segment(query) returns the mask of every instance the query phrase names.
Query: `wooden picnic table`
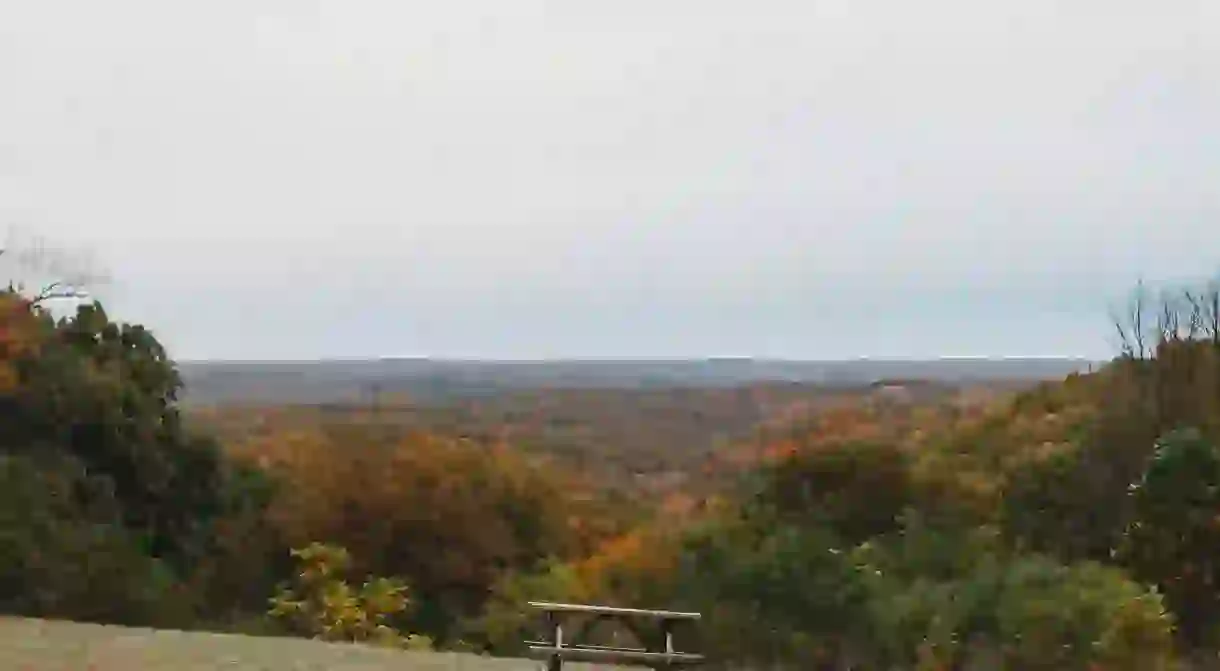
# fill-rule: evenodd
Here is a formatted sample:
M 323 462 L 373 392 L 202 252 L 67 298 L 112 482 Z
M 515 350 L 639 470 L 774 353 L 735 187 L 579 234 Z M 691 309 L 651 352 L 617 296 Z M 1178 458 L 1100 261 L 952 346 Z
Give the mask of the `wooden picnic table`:
M 674 649 L 673 632 L 675 624 L 698 621 L 701 617 L 700 613 L 547 602 L 529 602 L 529 606 L 543 613 L 550 640 L 527 642 L 531 655 L 546 658 L 548 671 L 561 671 L 564 660 L 575 661 L 639 664 L 655 669 L 672 669 L 677 667 L 698 665 L 704 661 L 704 656 L 695 653 L 679 652 Z M 631 631 L 644 647 L 620 647 L 595 645 L 579 642 L 582 637 L 595 622 L 614 619 Z M 564 617 L 586 619 L 575 637 L 565 638 Z M 639 627 L 641 620 L 659 625 L 655 637 Z

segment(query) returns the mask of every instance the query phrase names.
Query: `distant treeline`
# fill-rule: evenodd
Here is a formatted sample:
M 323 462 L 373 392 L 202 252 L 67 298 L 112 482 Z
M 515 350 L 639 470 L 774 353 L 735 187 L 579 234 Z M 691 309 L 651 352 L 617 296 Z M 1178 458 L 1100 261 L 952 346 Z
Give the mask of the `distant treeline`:
M 1086 360 L 1043 358 L 963 359 L 929 360 L 790 361 L 758 359 L 623 361 L 561 361 L 515 362 L 400 359 L 300 362 L 187 362 L 179 365 L 188 389 L 186 399 L 193 403 L 316 403 L 340 401 L 367 401 L 381 394 L 404 394 L 425 402 L 467 396 L 485 396 L 522 389 L 644 389 L 730 387 L 766 382 L 790 382 L 838 387 L 867 385 L 887 379 L 964 383 L 1053 380 L 1100 364 Z

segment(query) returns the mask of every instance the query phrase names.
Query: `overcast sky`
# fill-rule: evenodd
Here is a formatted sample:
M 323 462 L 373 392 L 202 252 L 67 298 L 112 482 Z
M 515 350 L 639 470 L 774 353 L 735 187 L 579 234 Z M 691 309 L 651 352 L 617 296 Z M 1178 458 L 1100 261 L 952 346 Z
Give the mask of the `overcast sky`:
M 756 355 L 804 358 L 964 355 L 1110 355 L 1106 309 L 1141 276 L 1156 280 L 1213 276 L 1220 267 L 1220 3 L 1210 0 L 792 0 L 503 0 L 420 2 L 409 0 L 0 0 L 0 223 L 92 255 L 113 278 L 97 292 L 116 316 L 150 325 L 178 358 L 301 358 L 408 354 L 487 357 Z

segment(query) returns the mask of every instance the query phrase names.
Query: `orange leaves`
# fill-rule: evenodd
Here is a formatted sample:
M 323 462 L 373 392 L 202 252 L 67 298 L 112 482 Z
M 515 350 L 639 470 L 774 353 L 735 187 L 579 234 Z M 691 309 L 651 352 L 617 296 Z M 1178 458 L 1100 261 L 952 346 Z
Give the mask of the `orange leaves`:
M 623 592 L 635 588 L 646 588 L 650 584 L 664 584 L 670 582 L 678 561 L 679 545 L 677 536 L 664 533 L 659 523 L 653 526 L 638 528 L 607 541 L 601 545 L 597 552 L 575 565 L 575 570 L 582 583 L 589 586 L 595 594 L 615 597 L 629 601 L 638 601 L 641 595 Z
M 39 319 L 24 299 L 13 294 L 0 292 L 0 360 L 11 360 L 30 354 L 37 348 L 39 332 Z
M 768 462 L 780 461 L 795 455 L 798 450 L 798 446 L 796 442 L 791 440 L 780 441 L 764 446 L 761 455 L 761 461 Z
M 531 567 L 544 556 L 570 557 L 588 521 L 574 522 L 579 510 L 559 483 L 504 445 L 491 447 L 421 432 L 406 433 L 371 424 L 325 424 L 263 436 L 231 447 L 234 456 L 260 465 L 278 477 L 281 487 L 268 516 L 294 546 L 318 540 L 346 546 L 362 564 L 359 570 L 406 576 L 427 599 L 441 599 L 452 618 L 466 614 L 506 570 Z
M 13 292 L 0 292 L 0 394 L 12 393 L 20 386 L 20 378 L 15 363 L 24 358 L 37 355 L 40 343 L 39 318 L 33 311 L 28 301 Z
M 687 517 L 697 509 L 697 501 L 694 497 L 680 492 L 676 492 L 669 495 L 661 502 L 660 513 L 663 517 L 670 519 L 678 519 Z
M 836 408 L 824 414 L 817 423 L 815 429 L 822 440 L 833 439 L 846 442 L 869 441 L 881 438 L 884 432 L 880 417 L 868 407 L 862 404 Z

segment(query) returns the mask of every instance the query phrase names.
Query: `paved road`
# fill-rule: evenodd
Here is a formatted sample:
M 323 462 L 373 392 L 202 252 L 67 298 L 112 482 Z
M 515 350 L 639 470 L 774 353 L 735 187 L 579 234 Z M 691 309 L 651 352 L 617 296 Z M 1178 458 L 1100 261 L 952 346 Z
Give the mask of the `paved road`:
M 0 669 L 15 671 L 425 671 L 539 671 L 541 663 L 529 660 L 488 658 L 465 654 L 400 652 L 354 645 L 332 644 L 306 640 L 126 628 L 66 622 L 0 617 Z M 625 667 L 588 664 L 565 664 L 565 671 L 626 671 Z

